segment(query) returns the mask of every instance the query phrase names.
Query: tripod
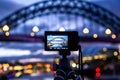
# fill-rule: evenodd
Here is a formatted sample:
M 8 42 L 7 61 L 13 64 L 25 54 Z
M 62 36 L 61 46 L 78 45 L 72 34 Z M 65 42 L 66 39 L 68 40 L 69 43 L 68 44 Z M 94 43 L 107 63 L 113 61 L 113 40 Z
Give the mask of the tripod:
M 57 70 L 56 71 L 56 75 L 54 79 L 55 80 L 70 80 L 68 79 L 73 80 L 82 80 L 81 77 L 79 70 L 80 72 L 80 63 L 79 60 L 80 62 L 80 54 L 79 56 L 78 60 L 79 59 L 78 63 L 79 63 L 79 69 L 78 72 L 77 70 L 78 74 L 76 74 L 76 71 L 72 70 L 71 66 L 70 65 L 70 60 L 66 57 L 70 55 L 70 51 L 66 50 L 67 51 L 59 51 L 59 53 L 62 57 L 59 62 L 59 66 Z M 81 67 L 82 68 L 82 65 Z M 82 69 L 81 69 L 81 70 L 82 70 Z

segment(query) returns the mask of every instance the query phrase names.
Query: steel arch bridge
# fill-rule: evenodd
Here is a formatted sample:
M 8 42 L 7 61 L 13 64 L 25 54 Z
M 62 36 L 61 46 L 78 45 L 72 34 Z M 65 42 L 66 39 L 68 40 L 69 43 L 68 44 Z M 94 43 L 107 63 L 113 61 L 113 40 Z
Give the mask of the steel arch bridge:
M 107 10 L 95 4 L 89 2 L 78 0 L 48 0 L 50 1 L 46 0 L 48 1 L 41 1 L 37 3 L 31 5 L 27 7 L 21 9 L 11 14 L 0 21 L 0 25 L 1 29 L 5 24 L 6 26 L 6 24 L 10 26 L 10 29 L 14 29 L 18 25 L 25 22 L 26 21 L 30 19 L 34 19 L 32 18 L 45 15 L 48 15 L 52 13 L 54 14 L 58 13 L 73 14 L 75 15 L 84 17 L 97 23 L 101 25 L 106 28 L 110 28 L 114 34 L 119 35 L 120 31 L 120 27 L 119 29 L 120 23 L 120 18 L 115 15 Z

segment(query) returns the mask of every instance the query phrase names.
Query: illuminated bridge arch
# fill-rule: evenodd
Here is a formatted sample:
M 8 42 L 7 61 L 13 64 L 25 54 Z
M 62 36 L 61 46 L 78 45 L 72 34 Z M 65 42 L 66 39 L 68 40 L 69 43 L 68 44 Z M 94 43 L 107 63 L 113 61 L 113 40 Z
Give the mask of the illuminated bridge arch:
M 24 24 L 27 21 L 36 17 L 41 17 L 45 15 L 56 14 L 65 14 L 69 15 L 70 14 L 83 17 L 89 19 L 91 21 L 95 22 L 104 27 L 107 28 L 111 29 L 113 34 L 119 35 L 120 31 L 120 27 L 119 29 L 120 23 L 120 18 L 115 15 L 107 10 L 95 4 L 89 2 L 77 0 L 50 0 L 46 1 L 41 1 L 37 3 L 31 5 L 27 7 L 21 9 L 13 13 L 1 20 L 0 21 L 0 28 L 7 24 L 9 27 L 10 25 L 10 29 L 16 29 L 14 28 L 19 27 L 20 24 Z M 32 37 L 32 38 L 36 38 L 32 40 L 30 36 L 16 35 L 18 36 L 14 35 L 7 37 L 6 37 L 3 35 L 0 36 L 0 41 L 32 41 L 40 41 L 39 38 Z M 79 40 L 84 41 L 92 41 L 115 42 L 119 42 L 120 40 L 118 39 L 114 39 L 116 40 L 111 39 L 111 37 L 105 39 L 105 37 L 104 36 L 96 39 L 94 39 L 91 37 L 84 37 L 84 36 Z
M 11 29 L 24 22 L 35 17 L 46 15 L 48 15 L 52 13 L 62 13 L 78 15 L 79 17 L 79 15 L 94 21 L 95 22 L 96 22 L 101 25 L 103 25 L 103 27 L 109 28 L 111 29 L 113 33 L 118 34 L 119 34 L 120 30 L 119 25 L 120 27 L 120 18 L 117 17 L 117 16 L 103 8 L 99 6 L 89 2 L 77 0 L 53 0 L 49 1 L 50 0 L 46 1 L 41 1 L 37 3 L 31 5 L 27 7 L 21 9 L 8 16 L 0 21 L 0 27 L 2 27 L 6 24 L 10 26 L 11 28 Z

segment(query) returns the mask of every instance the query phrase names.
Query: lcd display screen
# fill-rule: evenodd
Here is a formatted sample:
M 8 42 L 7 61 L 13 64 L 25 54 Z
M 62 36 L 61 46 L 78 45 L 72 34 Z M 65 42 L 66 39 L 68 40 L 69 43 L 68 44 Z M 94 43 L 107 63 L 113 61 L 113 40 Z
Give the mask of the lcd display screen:
M 47 48 L 50 49 L 56 49 L 58 50 L 61 49 L 59 50 L 64 49 L 68 49 L 68 36 L 66 35 L 47 35 Z
M 64 51 L 69 50 L 70 51 L 74 51 L 78 50 L 78 32 L 74 31 L 71 31 L 67 32 L 69 31 L 65 32 L 51 31 L 46 31 L 45 34 L 45 50 L 48 51 L 62 51 L 60 50 Z

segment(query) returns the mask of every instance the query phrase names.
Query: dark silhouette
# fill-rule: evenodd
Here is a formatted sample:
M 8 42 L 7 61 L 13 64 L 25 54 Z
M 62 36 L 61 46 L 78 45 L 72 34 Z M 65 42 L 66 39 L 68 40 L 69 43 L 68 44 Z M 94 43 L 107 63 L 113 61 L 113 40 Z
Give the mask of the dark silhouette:
M 8 80 L 7 75 L 3 73 L 4 74 L 0 74 L 0 80 Z

